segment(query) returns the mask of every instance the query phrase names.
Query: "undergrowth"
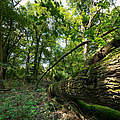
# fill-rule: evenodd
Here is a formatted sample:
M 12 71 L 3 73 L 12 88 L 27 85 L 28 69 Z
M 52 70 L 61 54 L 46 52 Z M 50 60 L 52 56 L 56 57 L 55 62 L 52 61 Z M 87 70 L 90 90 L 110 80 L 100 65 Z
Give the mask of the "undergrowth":
M 42 87 L 38 87 L 40 88 L 36 90 L 32 89 L 35 87 L 33 86 L 29 86 L 25 85 L 27 86 L 22 87 L 19 86 L 18 89 L 16 89 L 17 87 L 14 88 L 9 91 L 0 91 L 0 120 L 78 120 L 76 115 L 70 111 L 67 111 L 64 106 L 57 103 L 55 99 L 51 99 L 48 95 L 48 94 L 45 88 L 41 86 Z M 20 90 L 19 87 L 21 88 Z
M 0 95 L 0 120 L 8 119 L 9 120 L 38 120 L 54 120 L 54 117 L 51 113 L 52 110 L 53 112 L 55 108 L 53 102 L 49 100 L 47 93 L 44 88 L 41 88 L 35 91 L 33 90 L 27 90 L 29 89 L 19 91 L 13 90 L 12 90 L 8 92 L 1 92 Z

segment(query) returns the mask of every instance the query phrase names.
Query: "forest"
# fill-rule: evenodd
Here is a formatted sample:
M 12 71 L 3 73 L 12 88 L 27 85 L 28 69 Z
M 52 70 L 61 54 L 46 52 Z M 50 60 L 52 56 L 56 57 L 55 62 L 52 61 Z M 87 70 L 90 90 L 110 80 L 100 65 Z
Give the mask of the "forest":
M 0 0 L 0 120 L 120 120 L 120 7 L 117 3 L 117 0 L 44 0 L 39 0 L 29 1 L 24 5 L 20 4 L 22 0 Z

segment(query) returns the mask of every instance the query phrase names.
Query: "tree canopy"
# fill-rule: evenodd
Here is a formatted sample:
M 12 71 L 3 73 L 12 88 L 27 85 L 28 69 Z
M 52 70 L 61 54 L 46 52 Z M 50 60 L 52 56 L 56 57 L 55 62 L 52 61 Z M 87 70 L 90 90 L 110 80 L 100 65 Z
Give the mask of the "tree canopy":
M 52 78 L 58 73 L 66 75 L 71 75 L 78 70 L 83 68 L 87 64 L 87 60 L 95 53 L 97 49 L 102 47 L 110 41 L 115 38 L 119 38 L 119 27 L 120 23 L 119 14 L 120 6 L 115 5 L 114 1 L 110 2 L 106 0 L 104 1 L 92 1 L 94 0 L 79 1 L 71 0 L 67 1 L 67 7 L 62 6 L 62 1 L 57 2 L 57 1 L 50 0 L 44 1 L 45 0 L 40 1 L 38 0 L 33 3 L 27 2 L 26 6 L 21 6 L 17 7 L 20 1 L 14 1 L 10 0 L 4 1 L 1 1 L 1 15 L 0 13 L 1 19 L 0 25 L 1 31 L 0 30 L 1 38 L 1 50 L 0 54 L 2 59 L 0 63 L 1 63 L 2 73 L 1 78 L 12 78 L 13 76 L 17 78 L 21 77 L 29 81 L 29 77 L 37 80 L 45 70 L 48 67 L 54 64 L 62 55 L 66 53 L 72 49 L 80 43 L 88 40 L 92 42 L 87 45 L 81 47 L 76 50 L 76 52 L 72 53 L 62 60 L 62 62 L 55 66 L 49 74 Z M 113 9 L 110 8 L 113 6 Z

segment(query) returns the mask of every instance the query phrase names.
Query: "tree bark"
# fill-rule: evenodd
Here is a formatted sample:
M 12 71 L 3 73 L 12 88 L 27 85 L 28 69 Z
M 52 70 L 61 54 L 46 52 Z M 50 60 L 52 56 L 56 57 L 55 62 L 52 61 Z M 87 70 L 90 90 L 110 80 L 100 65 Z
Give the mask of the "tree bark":
M 80 113 L 81 111 L 84 112 L 81 107 L 80 102 L 76 102 L 81 100 L 83 101 L 87 104 L 90 104 L 87 106 L 92 106 L 93 108 L 95 107 L 95 110 L 92 111 L 95 112 L 93 116 L 97 117 L 96 116 L 96 110 L 98 110 L 100 115 L 102 108 L 106 109 L 105 111 L 107 112 L 105 117 L 106 119 L 107 116 L 108 120 L 120 120 L 115 118 L 115 116 L 110 119 L 109 118 L 107 115 L 111 110 L 113 110 L 111 111 L 118 110 L 112 114 L 117 114 L 119 117 L 120 119 L 120 111 L 119 113 L 120 107 L 120 55 L 119 48 L 117 49 L 114 48 L 118 48 L 116 47 L 120 46 L 120 41 L 118 40 L 112 40 L 112 41 L 108 43 L 108 47 L 107 45 L 100 50 L 100 51 L 105 49 L 105 51 L 96 53 L 91 60 L 92 60 L 92 63 L 85 69 L 87 69 L 87 73 L 83 74 L 82 71 L 75 76 L 74 78 L 58 82 L 51 85 L 50 86 L 48 90 L 50 96 L 56 97 L 60 99 L 64 99 L 67 101 L 72 101 L 79 112 Z M 99 117 L 96 119 L 101 120 L 105 120 L 103 119 L 105 118 L 101 119 Z M 99 57 L 99 53 L 102 54 L 102 57 Z M 99 110 L 94 105 L 96 105 L 97 103 Z M 105 108 L 102 106 L 107 106 L 107 108 Z
M 0 2 L 1 3 L 0 6 L 0 12 L 1 10 L 0 15 L 0 88 L 2 89 L 6 88 L 5 87 L 3 83 L 3 81 L 1 81 L 3 78 L 3 69 L 1 64 L 3 63 L 3 48 L 2 43 L 3 45 L 2 40 L 2 32 L 1 34 L 2 30 L 2 2 Z
M 0 63 L 4 62 L 3 61 L 3 57 L 2 44 L 2 32 L 1 34 L 2 28 L 2 11 L 0 14 Z M 2 69 L 2 65 L 0 65 L 0 78 L 1 80 L 3 76 L 2 73 L 3 73 Z M 2 5 L 0 5 L 0 10 L 2 10 Z
M 26 67 L 26 78 L 25 78 L 28 83 L 30 83 L 31 82 L 29 77 L 29 73 L 30 67 L 29 68 L 30 64 L 29 66 L 30 62 L 30 49 L 29 49 L 27 54 Z
M 97 52 L 92 58 L 93 59 L 90 59 L 88 64 L 90 64 L 88 65 L 94 64 L 99 61 L 105 57 L 107 56 L 105 55 L 107 55 L 115 49 L 119 47 L 120 47 L 120 40 L 118 40 L 114 39 L 105 46 L 100 49 L 101 50 Z
M 1 34 L 0 36 L 0 64 L 4 63 L 3 62 L 3 59 L 2 52 L 3 54 L 2 49 L 2 43 Z M 2 65 L 0 65 L 0 79 L 4 78 L 3 77 L 3 72 Z
M 37 69 L 38 65 L 38 54 L 39 44 L 40 40 L 38 36 L 38 32 L 36 26 L 34 26 L 36 38 L 36 46 L 35 51 L 34 64 L 34 79 L 37 80 L 38 72 L 38 67 Z

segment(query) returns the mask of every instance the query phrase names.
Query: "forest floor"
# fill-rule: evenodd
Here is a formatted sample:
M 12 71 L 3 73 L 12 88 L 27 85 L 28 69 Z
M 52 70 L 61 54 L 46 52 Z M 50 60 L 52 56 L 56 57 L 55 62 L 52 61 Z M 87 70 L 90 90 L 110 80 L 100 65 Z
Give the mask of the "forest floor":
M 58 104 L 55 100 L 56 99 L 51 99 L 48 95 L 46 88 L 41 86 L 36 90 L 32 89 L 35 87 L 32 85 L 26 85 L 20 89 L 12 89 L 9 91 L 0 91 L 0 120 L 79 120 L 78 118 L 73 111 L 69 110 L 69 111 L 62 105 Z

